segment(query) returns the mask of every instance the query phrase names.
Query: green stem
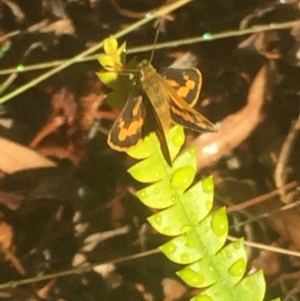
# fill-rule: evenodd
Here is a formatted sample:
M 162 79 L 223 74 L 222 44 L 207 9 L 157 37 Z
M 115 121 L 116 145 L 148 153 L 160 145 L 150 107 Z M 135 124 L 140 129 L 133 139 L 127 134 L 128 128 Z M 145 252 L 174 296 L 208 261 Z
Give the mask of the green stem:
M 79 61 L 103 47 L 104 41 L 101 42 L 90 48 L 84 51 L 72 58 L 58 66 L 41 75 L 10 93 L 0 98 L 0 103 L 4 103 L 16 96 L 26 91 L 27 90 L 66 68 Z M 147 13 L 144 18 L 132 24 L 115 34 L 114 37 L 118 39 L 133 31 L 149 22 L 154 19 L 163 16 L 192 1 L 193 0 L 179 0 L 167 6 L 162 7 L 156 11 Z
M 279 23 L 257 26 L 245 29 L 241 29 L 223 32 L 215 33 L 208 33 L 193 37 L 184 39 L 174 40 L 162 43 L 157 43 L 154 47 L 153 44 L 147 45 L 138 46 L 127 49 L 127 54 L 131 54 L 144 52 L 151 51 L 153 48 L 156 49 L 172 48 L 184 45 L 187 45 L 195 43 L 206 42 L 215 40 L 240 36 L 251 34 L 258 32 L 268 31 L 275 30 L 281 30 L 293 27 L 300 24 L 300 20 L 287 22 Z M 54 67 L 60 65 L 68 61 L 69 60 L 57 60 L 52 62 L 41 63 L 18 67 L 11 68 L 0 70 L 0 75 L 4 75 L 17 72 L 19 73 L 23 72 L 27 72 L 35 70 L 39 70 Z M 76 61 L 73 63 L 81 63 L 98 59 L 99 53 L 94 55 L 87 56 Z
M 153 249 L 145 252 L 132 255 L 125 256 L 121 258 L 115 259 L 108 262 L 104 262 L 96 263 L 63 271 L 55 273 L 43 275 L 35 277 L 18 280 L 0 284 L 0 290 L 7 288 L 19 286 L 43 281 L 67 276 L 75 274 L 83 273 L 91 271 L 97 267 L 101 265 L 110 264 L 115 264 L 129 261 L 142 258 L 146 256 L 149 256 L 160 253 L 160 249 Z

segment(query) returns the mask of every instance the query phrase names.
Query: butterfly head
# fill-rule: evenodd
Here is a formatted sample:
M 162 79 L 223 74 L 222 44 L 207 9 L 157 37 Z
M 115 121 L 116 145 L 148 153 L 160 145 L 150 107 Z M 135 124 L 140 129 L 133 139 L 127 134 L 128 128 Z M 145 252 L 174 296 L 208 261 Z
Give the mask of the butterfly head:
M 151 64 L 148 60 L 142 60 L 137 66 L 138 71 L 139 69 L 140 75 L 140 80 L 143 81 L 148 74 L 151 74 L 156 73 L 156 70 Z

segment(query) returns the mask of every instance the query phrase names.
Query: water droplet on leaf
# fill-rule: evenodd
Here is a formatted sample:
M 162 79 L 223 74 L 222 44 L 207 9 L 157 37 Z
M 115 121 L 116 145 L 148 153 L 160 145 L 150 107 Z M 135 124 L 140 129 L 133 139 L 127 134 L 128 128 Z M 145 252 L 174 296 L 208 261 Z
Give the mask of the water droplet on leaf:
M 208 177 L 206 178 L 201 181 L 202 185 L 202 188 L 205 193 L 212 193 L 214 189 L 214 187 L 213 182 L 211 177 Z
M 186 166 L 176 170 L 173 174 L 171 182 L 172 186 L 175 188 L 184 190 L 190 186 L 194 179 L 195 173 L 195 169 L 191 166 Z
M 192 213 L 189 218 L 191 223 L 194 225 L 198 223 L 197 215 L 193 213 Z
M 161 225 L 162 220 L 161 215 L 157 215 L 154 217 L 154 221 L 157 225 Z
M 186 225 L 182 227 L 181 230 L 181 234 L 184 235 L 189 235 L 192 229 L 191 226 L 187 225 Z
M 161 247 L 161 250 L 167 255 L 171 255 L 177 250 L 177 246 L 172 242 L 170 241 L 168 242 Z
M 213 231 L 216 236 L 222 236 L 226 234 L 228 229 L 227 219 L 226 214 L 224 208 L 213 213 L 211 223 L 211 227 Z
M 189 255 L 187 253 L 183 253 L 182 255 L 181 253 L 180 260 L 181 258 L 181 263 L 184 263 L 182 264 L 187 263 L 189 262 Z
M 236 249 L 240 249 L 241 244 L 241 240 L 237 240 L 232 243 L 232 244 L 235 250 Z
M 192 238 L 188 238 L 186 241 L 186 246 L 190 248 L 193 247 L 194 247 L 195 243 L 195 240 Z
M 200 288 L 204 282 L 205 281 L 205 277 L 203 275 L 196 272 L 190 268 L 186 268 L 179 271 L 178 274 L 182 279 L 183 280 L 191 286 L 193 287 Z
M 172 230 L 168 227 L 164 227 L 163 230 L 163 234 L 166 235 L 170 235 L 171 231 Z
M 146 195 L 145 191 L 141 191 L 140 193 L 139 191 L 139 197 L 144 198 Z
M 176 147 L 181 147 L 183 145 L 185 138 L 184 133 L 185 132 L 181 131 L 178 130 L 174 136 L 173 138 L 173 142 Z
M 226 250 L 221 251 L 225 254 L 223 255 L 227 257 L 225 258 L 229 258 L 228 259 L 232 257 L 232 256 L 231 252 L 227 250 Z
M 237 277 L 242 277 L 245 271 L 246 267 L 246 263 L 244 259 L 243 258 L 239 258 L 229 269 L 230 276 L 231 275 Z
M 191 155 L 194 155 L 196 153 L 196 149 L 195 148 L 191 148 L 188 150 Z

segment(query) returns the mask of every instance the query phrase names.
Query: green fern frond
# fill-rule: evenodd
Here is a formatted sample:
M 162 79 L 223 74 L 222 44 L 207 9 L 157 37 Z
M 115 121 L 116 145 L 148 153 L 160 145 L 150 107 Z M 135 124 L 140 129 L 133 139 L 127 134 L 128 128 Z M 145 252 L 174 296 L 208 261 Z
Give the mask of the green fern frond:
M 212 177 L 208 177 L 193 184 L 196 173 L 196 156 L 193 148 L 176 157 L 185 139 L 182 126 L 174 126 L 168 134 L 167 139 L 171 155 L 174 159 L 172 167 L 168 166 L 160 151 L 159 142 L 153 133 L 137 147 L 127 153 L 131 156 L 141 160 L 127 171 L 137 180 L 151 185 L 137 192 L 138 198 L 146 205 L 152 208 L 164 210 L 149 217 L 147 221 L 160 233 L 174 238 L 161 246 L 161 250 L 171 261 L 182 264 L 189 264 L 176 273 L 180 278 L 191 287 L 204 288 L 203 292 L 193 298 L 194 301 L 256 301 L 263 300 L 265 292 L 265 283 L 262 271 L 256 272 L 250 275 L 244 276 L 247 264 L 246 253 L 242 238 L 225 246 L 228 230 L 228 225 L 225 207 L 212 212 L 214 187 Z
M 196 301 L 263 301 L 266 287 L 262 271 L 258 271 L 246 276 L 247 258 L 243 238 L 225 245 L 228 232 L 228 223 L 225 208 L 212 211 L 214 187 L 212 177 L 208 177 L 198 182 L 194 183 L 196 172 L 196 151 L 194 147 L 177 156 L 185 141 L 185 135 L 182 127 L 174 126 L 167 135 L 167 142 L 171 158 L 173 163 L 171 168 L 164 159 L 157 138 L 154 133 L 145 138 L 143 142 L 128 151 L 128 155 L 141 161 L 132 166 L 128 171 L 136 180 L 150 185 L 136 193 L 138 197 L 146 206 L 162 210 L 149 217 L 148 221 L 157 232 L 173 238 L 159 248 L 173 262 L 187 265 L 176 273 L 183 281 L 191 287 L 202 289 L 202 292 L 191 300 Z M 125 44 L 118 48 L 117 40 L 112 37 L 106 40 L 104 47 L 106 53 L 99 56 L 99 62 L 107 70 L 97 74 L 102 82 L 113 90 L 106 98 L 107 102 L 114 107 L 121 108 L 134 87 L 128 77 L 119 76 L 124 68 L 134 69 L 136 63 L 135 59 L 126 65 Z M 280 301 L 278 298 L 271 301 Z

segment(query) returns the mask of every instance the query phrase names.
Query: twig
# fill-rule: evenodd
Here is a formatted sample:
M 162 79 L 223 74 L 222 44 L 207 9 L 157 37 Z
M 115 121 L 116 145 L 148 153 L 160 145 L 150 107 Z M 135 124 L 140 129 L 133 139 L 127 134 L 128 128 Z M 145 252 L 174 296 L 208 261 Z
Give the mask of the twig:
M 0 245 L 0 250 L 5 256 L 7 260 L 9 260 L 20 275 L 25 276 L 26 274 L 26 272 L 24 268 L 19 260 L 9 249 L 4 247 L 5 246 Z
M 300 204 L 300 200 L 294 202 L 267 212 L 265 213 L 259 214 L 242 222 L 236 223 L 235 223 L 233 227 L 240 227 L 245 225 L 259 220 L 263 218 L 266 218 L 276 213 L 291 209 L 299 206 Z
M 127 17 L 139 19 L 143 18 L 147 12 L 146 11 L 142 12 L 137 12 L 129 10 L 125 8 L 123 8 L 118 4 L 116 0 L 110 0 L 110 1 L 114 7 L 117 12 L 122 15 Z M 165 1 L 164 5 L 168 5 L 173 2 L 175 1 L 173 0 L 165 0 Z
M 60 65 L 56 67 L 29 82 L 10 93 L 0 98 L 0 103 L 3 103 L 22 93 L 59 72 L 70 66 L 76 62 L 102 48 L 105 41 L 101 41 L 92 47 L 84 51 L 72 58 L 66 61 Z M 193 0 L 179 0 L 165 7 L 163 7 L 156 11 L 150 12 L 142 19 L 123 29 L 115 34 L 114 36 L 117 40 L 122 37 L 149 22 L 154 19 L 162 16 L 169 13 L 186 4 Z
M 278 188 L 266 194 L 262 195 L 259 196 L 242 203 L 235 205 L 231 206 L 227 208 L 227 212 L 230 212 L 239 211 L 249 207 L 265 201 L 268 200 L 277 195 L 280 194 L 280 190 L 286 191 L 286 190 L 294 188 L 299 184 L 297 181 L 294 181 L 281 187 L 276 187 Z
M 253 27 L 241 30 L 242 29 L 235 30 L 231 30 L 223 32 L 217 33 L 206 32 L 203 35 L 190 38 L 162 43 L 156 45 L 155 49 L 169 48 L 192 44 L 202 42 L 206 42 L 220 39 L 236 37 L 251 34 L 260 32 L 264 31 L 279 30 L 290 28 L 300 24 L 300 20 L 295 20 L 297 21 L 292 21 L 280 23 L 273 23 L 266 25 L 253 26 Z M 134 48 L 134 52 L 141 52 L 150 51 L 153 46 L 147 45 L 142 47 Z
M 31 44 L 25 52 L 21 60 L 21 61 L 22 66 L 34 50 L 40 47 L 44 49 L 45 47 L 45 45 L 43 43 L 39 42 L 34 42 L 36 43 Z M 9 75 L 7 79 L 3 82 L 0 88 L 0 94 L 1 94 L 15 81 L 19 74 L 18 72 L 15 72 Z
M 25 14 L 19 6 L 15 2 L 7 0 L 2 0 L 2 1 L 11 11 L 15 17 L 18 22 L 23 22 L 25 19 Z
M 32 25 L 25 30 L 16 30 L 12 32 L 6 34 L 0 37 L 0 43 L 1 43 L 14 37 L 20 34 L 37 32 L 38 31 L 42 29 L 47 26 L 49 22 L 47 21 L 49 20 L 45 19 L 40 22 L 33 25 Z
M 92 270 L 100 265 L 113 264 L 134 260 L 160 253 L 161 251 L 158 249 L 153 249 L 151 250 L 132 255 L 126 256 L 103 263 L 97 263 L 86 266 L 81 267 L 63 271 L 46 275 L 24 279 L 16 281 L 11 281 L 6 283 L 0 284 L 0 290 L 11 287 L 13 287 L 39 282 L 46 280 L 58 278 L 70 275 L 88 272 Z M 300 257 L 300 252 L 287 250 L 282 248 L 269 246 L 264 244 L 247 241 L 244 241 L 244 244 L 252 247 L 270 251 L 282 254 L 293 256 Z M 239 238 L 228 236 L 228 240 L 235 241 Z
M 291 256 L 300 257 L 300 252 L 296 251 L 293 251 L 277 247 L 267 245 L 259 243 L 247 241 L 244 241 L 244 244 L 248 246 L 256 248 L 273 252 Z M 235 241 L 239 239 L 231 236 L 228 236 L 227 239 L 231 241 Z
M 217 162 L 222 156 L 235 148 L 248 138 L 252 132 L 257 126 L 261 120 L 261 112 L 265 97 L 266 84 L 267 78 L 267 71 L 264 65 L 257 74 L 252 83 L 248 95 L 247 104 L 239 111 L 226 117 L 222 121 L 217 124 L 218 131 L 215 133 L 205 133 L 196 138 L 191 144 L 197 148 L 197 165 L 198 169 L 208 166 Z
M 203 42 L 207 42 L 220 39 L 229 38 L 237 36 L 241 36 L 255 33 L 260 32 L 274 30 L 281 30 L 293 27 L 300 24 L 300 20 L 273 24 L 252 27 L 247 29 L 239 30 L 241 29 L 229 31 L 217 33 L 206 33 L 199 36 L 183 39 L 178 40 L 174 40 L 167 42 L 162 43 L 158 43 L 154 46 L 153 44 L 138 46 L 127 49 L 126 53 L 131 54 L 140 53 L 150 51 L 154 49 L 174 48 L 179 46 L 186 45 Z M 54 67 L 63 64 L 69 60 L 57 60 L 49 62 L 34 64 L 25 66 L 21 65 L 11 68 L 0 70 L 0 75 L 9 74 L 13 72 L 27 72 L 35 70 L 39 70 Z M 81 63 L 89 61 L 97 60 L 99 54 L 83 57 L 79 60 L 73 62 L 75 63 Z
M 293 148 L 295 140 L 300 129 L 300 112 L 297 119 L 297 120 L 292 126 L 288 135 L 282 146 L 276 166 L 274 174 L 274 178 L 275 184 L 277 188 L 283 187 L 285 185 L 288 174 L 287 170 L 287 166 L 291 152 Z M 283 203 L 290 203 L 286 194 L 284 190 L 280 189 L 279 190 L 279 194 Z
M 153 249 L 148 251 L 132 255 L 126 256 L 103 263 L 103 262 L 81 267 L 63 271 L 51 274 L 39 276 L 37 277 L 29 278 L 16 281 L 11 281 L 6 283 L 0 284 L 0 290 L 6 288 L 13 287 L 39 282 L 46 280 L 62 277 L 74 274 L 89 272 L 100 265 L 109 264 L 114 264 L 128 261 L 142 258 L 148 256 L 156 254 L 162 252 L 158 249 Z

